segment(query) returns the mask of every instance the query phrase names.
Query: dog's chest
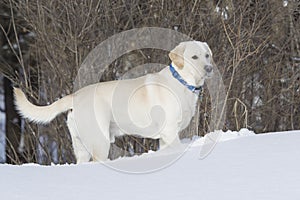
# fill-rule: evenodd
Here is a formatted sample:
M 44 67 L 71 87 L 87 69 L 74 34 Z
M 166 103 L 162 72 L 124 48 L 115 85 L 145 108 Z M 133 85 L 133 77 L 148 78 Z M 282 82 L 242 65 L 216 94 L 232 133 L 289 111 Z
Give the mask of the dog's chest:
M 191 120 L 195 113 L 198 96 L 194 94 L 189 91 L 187 93 L 186 92 L 183 100 L 185 101 L 182 104 L 182 119 L 180 124 L 180 128 L 181 130 L 187 127 L 189 124 Z

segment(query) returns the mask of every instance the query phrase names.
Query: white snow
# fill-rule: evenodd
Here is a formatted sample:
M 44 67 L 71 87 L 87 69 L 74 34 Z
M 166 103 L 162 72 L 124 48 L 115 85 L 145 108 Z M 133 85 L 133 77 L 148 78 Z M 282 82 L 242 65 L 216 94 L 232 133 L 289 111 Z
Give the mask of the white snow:
M 0 165 L 0 199 L 9 200 L 21 199 L 26 200 L 55 200 L 59 199 L 68 200 L 81 199 L 94 200 L 128 199 L 157 200 L 161 199 L 180 200 L 202 200 L 236 199 L 251 200 L 280 200 L 287 199 L 291 200 L 300 198 L 300 131 L 294 131 L 256 135 L 245 128 L 238 132 L 230 131 L 222 134 L 220 140 L 211 153 L 204 159 L 198 159 L 203 139 L 199 138 L 176 162 L 163 169 L 151 173 L 141 174 L 130 174 L 114 170 L 106 165 L 131 168 L 137 165 L 141 167 L 141 163 L 148 163 L 166 160 L 173 156 L 170 151 L 154 152 L 137 157 L 119 159 L 115 161 L 109 161 L 104 164 L 99 163 L 90 163 L 78 165 L 44 166 L 29 164 L 20 166 Z

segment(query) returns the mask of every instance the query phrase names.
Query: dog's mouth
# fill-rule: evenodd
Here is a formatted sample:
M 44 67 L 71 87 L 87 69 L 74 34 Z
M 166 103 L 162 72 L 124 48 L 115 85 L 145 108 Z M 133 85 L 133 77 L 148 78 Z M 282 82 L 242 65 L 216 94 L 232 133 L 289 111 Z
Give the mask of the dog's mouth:
M 213 71 L 209 72 L 206 72 L 206 76 L 207 78 L 211 78 L 213 75 Z

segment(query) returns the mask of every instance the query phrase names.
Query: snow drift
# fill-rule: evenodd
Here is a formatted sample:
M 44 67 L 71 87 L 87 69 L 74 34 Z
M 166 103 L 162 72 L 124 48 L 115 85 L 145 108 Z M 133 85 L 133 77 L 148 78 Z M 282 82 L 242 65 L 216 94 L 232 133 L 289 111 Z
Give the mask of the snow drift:
M 200 148 L 203 143 L 203 138 L 197 139 L 189 149 L 178 159 L 173 164 L 152 173 L 140 174 L 131 174 L 118 171 L 99 163 L 91 163 L 79 165 L 45 166 L 30 164 L 20 166 L 0 165 L 0 199 L 49 200 L 62 199 L 66 200 L 83 199 L 156 199 L 207 199 L 241 199 L 245 200 L 262 199 L 280 200 L 285 199 L 298 199 L 300 195 L 300 176 L 299 172 L 300 166 L 300 131 L 294 131 L 256 135 L 244 129 L 239 132 L 224 132 L 219 142 L 210 154 L 204 159 L 199 159 Z M 115 161 L 108 161 L 109 165 L 116 162 L 118 166 L 127 166 L 140 165 L 146 159 L 163 160 L 169 156 L 166 152 L 156 152 L 136 157 L 119 159 Z

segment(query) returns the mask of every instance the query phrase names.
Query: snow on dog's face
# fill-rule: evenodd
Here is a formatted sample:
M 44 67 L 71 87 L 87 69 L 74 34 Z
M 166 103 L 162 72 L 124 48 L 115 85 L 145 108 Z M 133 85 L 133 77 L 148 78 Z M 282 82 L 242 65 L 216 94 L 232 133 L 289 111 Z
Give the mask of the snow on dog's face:
M 169 56 L 179 73 L 189 84 L 196 86 L 203 86 L 205 78 L 211 77 L 213 73 L 213 65 L 214 63 L 212 57 L 212 53 L 207 43 L 198 41 L 189 41 L 181 43 L 177 46 L 170 52 Z

